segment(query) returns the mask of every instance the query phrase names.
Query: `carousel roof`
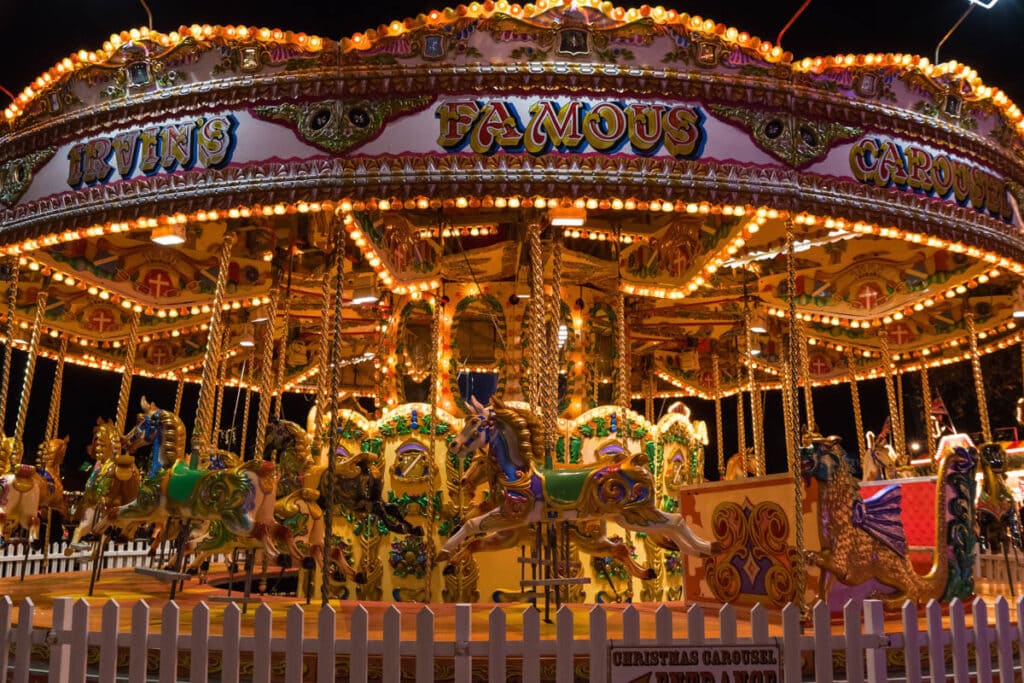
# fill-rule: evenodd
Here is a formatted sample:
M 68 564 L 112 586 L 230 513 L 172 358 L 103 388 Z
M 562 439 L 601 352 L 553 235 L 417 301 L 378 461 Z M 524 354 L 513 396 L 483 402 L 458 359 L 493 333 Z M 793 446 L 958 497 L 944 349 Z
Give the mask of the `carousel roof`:
M 383 358 L 379 338 L 408 301 L 438 293 L 494 298 L 514 328 L 515 298 L 526 291 L 526 225 L 541 220 L 547 242 L 564 244 L 559 273 L 569 317 L 590 315 L 617 288 L 628 294 L 627 318 L 635 391 L 652 375 L 665 395 L 738 390 L 751 361 L 767 386 L 776 381 L 792 298 L 810 340 L 809 373 L 818 384 L 881 374 L 887 349 L 905 369 L 963 359 L 973 324 L 983 353 L 1021 340 L 1014 313 L 1024 261 L 1019 204 L 1024 198 L 1024 119 L 1018 107 L 967 66 L 894 53 L 796 59 L 778 46 L 713 21 L 658 7 L 623 8 L 596 2 L 486 3 L 429 12 L 337 40 L 273 29 L 192 25 L 164 34 L 142 28 L 115 34 L 98 51 L 73 53 L 38 78 L 5 110 L 0 129 L 0 251 L 21 260 L 15 320 L 22 331 L 30 328 L 39 291 L 48 290 L 40 352 L 55 355 L 68 339 L 67 359 L 113 370 L 122 368 L 133 314 L 139 313 L 138 373 L 199 380 L 220 248 L 228 231 L 240 236 L 232 252 L 225 309 L 229 341 L 248 336 L 275 288 L 287 304 L 288 355 L 286 385 L 291 390 L 309 390 L 315 381 L 327 236 L 335 220 L 345 224 L 346 305 L 341 330 L 348 390 L 372 393 Z M 459 348 L 466 368 L 495 362 L 494 354 L 466 339 Z M 764 324 L 756 359 L 745 353 L 747 315 Z M 355 293 L 376 287 L 394 294 L 376 306 L 354 305 Z M 469 309 L 457 322 L 486 328 L 494 313 Z M 787 269 L 787 224 L 795 257 L 795 273 Z M 720 381 L 713 378 L 711 350 L 720 358 Z M 547 254 L 547 280 L 554 279 L 555 259 Z M 175 247 L 154 242 L 162 235 L 177 239 Z

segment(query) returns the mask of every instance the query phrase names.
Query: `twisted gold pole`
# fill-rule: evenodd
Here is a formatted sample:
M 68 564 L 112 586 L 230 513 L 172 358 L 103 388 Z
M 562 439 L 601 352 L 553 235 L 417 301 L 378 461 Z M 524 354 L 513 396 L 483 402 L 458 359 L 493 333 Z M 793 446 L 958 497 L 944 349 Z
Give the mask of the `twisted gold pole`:
M 115 423 L 119 433 L 123 434 L 126 430 L 126 424 L 129 407 L 130 393 L 133 379 L 138 343 L 138 329 L 140 322 L 140 312 L 133 310 L 129 323 L 128 339 L 125 351 L 125 357 L 120 387 Z
M 921 383 L 921 389 L 923 401 L 924 413 L 924 422 L 927 441 L 927 447 L 929 456 L 935 455 L 937 444 L 937 440 L 932 428 L 931 421 L 931 409 L 932 397 L 930 385 L 930 380 L 927 366 L 923 362 L 920 369 Z
M 720 480 L 724 480 L 725 476 L 725 465 L 723 421 L 720 360 L 718 354 L 714 353 L 712 357 L 713 388 L 714 396 L 716 441 L 718 471 Z
M 884 376 L 888 406 L 890 414 L 890 429 L 892 436 L 892 442 L 897 458 L 900 462 L 904 461 L 906 455 L 902 416 L 899 411 L 896 392 L 893 369 L 894 363 L 892 357 L 887 330 L 883 328 L 878 332 L 881 343 L 882 358 L 884 369 Z
M 240 378 L 239 385 L 239 391 L 245 391 L 243 409 L 243 414 L 239 442 L 239 458 L 242 462 L 246 460 L 246 446 L 252 391 L 251 387 L 254 370 L 254 363 L 250 363 L 248 371 L 249 379 L 245 382 L 246 386 L 243 390 L 242 383 L 245 378 Z M 257 449 L 255 459 L 261 458 L 262 450 Z
M 179 375 L 176 392 L 174 407 L 174 414 L 180 416 L 184 390 L 185 386 L 185 375 L 183 373 Z
M 215 396 L 213 420 L 213 425 L 211 433 L 211 444 L 215 449 L 220 447 L 219 441 L 222 425 L 222 416 L 229 362 L 229 356 L 225 353 L 230 346 L 230 328 L 226 327 L 223 335 L 221 348 L 223 353 L 219 364 L 217 376 L 217 390 Z
M 47 422 L 44 439 L 49 440 L 57 438 L 59 428 L 60 408 L 64 373 L 65 357 L 67 352 L 68 340 L 68 336 L 61 336 L 60 341 L 60 349 L 53 384 Z
M 216 392 L 216 374 L 222 358 L 222 316 L 231 251 L 237 236 L 231 231 L 224 235 L 221 252 L 218 261 L 218 274 L 212 303 L 206 352 L 204 356 L 202 377 L 199 392 L 196 421 L 192 439 L 192 456 L 193 464 L 197 462 L 202 449 L 211 443 L 213 424 L 213 411 Z
M 27 417 L 27 413 L 38 353 L 41 331 L 42 318 L 45 311 L 48 297 L 46 290 L 42 290 L 37 294 L 36 309 L 28 352 L 21 396 L 19 402 L 14 435 L 15 448 L 21 449 L 21 453 L 15 454 L 20 464 L 24 449 L 22 444 Z
M 781 390 L 784 425 L 787 430 L 791 425 L 799 431 L 799 421 L 793 414 L 795 402 L 792 397 L 792 389 L 789 378 L 791 374 L 788 342 L 785 343 L 786 348 L 782 362 L 782 373 Z M 799 457 L 794 439 L 786 438 L 786 444 L 787 462 L 791 464 Z
M 794 585 L 796 606 L 803 612 L 805 601 L 806 564 L 804 554 L 805 544 L 803 522 L 803 500 L 804 492 L 799 455 L 799 448 L 802 442 L 798 421 L 799 412 L 798 401 L 797 374 L 801 341 L 801 335 L 797 323 L 796 298 L 794 294 L 796 289 L 795 230 L 794 220 L 790 217 L 785 222 L 785 245 L 787 276 L 788 320 L 789 318 L 788 372 L 782 381 L 789 384 L 789 418 L 786 427 L 790 458 L 790 471 L 793 478 L 794 510 L 793 515 L 795 540 Z
M 616 398 L 621 413 L 619 425 L 620 434 L 625 434 L 627 439 L 630 432 L 629 425 L 629 414 L 631 402 L 630 389 L 631 384 L 629 374 L 630 368 L 628 355 L 626 325 L 625 304 L 625 296 L 620 279 L 616 292 L 615 308 L 616 316 L 615 337 L 617 352 Z
M 339 413 L 337 404 L 341 371 L 341 342 L 342 308 L 344 281 L 344 243 L 342 234 L 335 222 L 333 232 L 332 276 L 328 279 L 334 282 L 332 326 L 329 364 L 330 376 L 329 396 L 330 408 L 330 429 L 328 441 L 328 467 L 321 481 L 327 485 L 321 492 L 326 502 L 324 507 L 325 543 L 321 595 L 323 604 L 328 604 L 329 564 L 327 559 L 330 555 L 331 540 L 333 533 L 333 509 L 335 501 L 335 469 L 339 438 Z
M 18 256 L 10 256 L 7 261 L 7 267 L 10 278 L 7 293 L 7 311 L 5 331 L 6 340 L 4 350 L 2 373 L 0 377 L 0 435 L 6 434 L 6 418 L 7 402 L 10 386 L 11 366 L 13 351 L 14 337 L 16 326 L 15 316 L 17 300 L 19 274 L 20 269 Z
M 436 527 L 435 492 L 437 488 L 436 444 L 437 436 L 436 426 L 437 422 L 436 408 L 440 394 L 439 385 L 441 342 L 441 318 L 443 311 L 439 296 L 435 296 L 432 307 L 431 330 L 430 379 L 429 401 L 430 405 L 430 426 L 428 482 L 429 486 L 426 507 L 427 537 L 431 546 Z M 427 596 L 432 596 L 434 558 L 432 552 L 429 557 L 430 564 L 426 576 L 426 584 Z
M 745 314 L 744 319 L 748 384 L 748 388 L 751 410 L 751 424 L 754 453 L 755 473 L 759 476 L 765 476 L 765 454 L 763 448 L 763 439 L 760 404 L 761 399 L 756 380 L 755 361 L 753 353 L 754 345 L 753 333 L 751 329 L 752 319 L 752 310 L 745 304 Z
M 552 294 L 548 301 L 548 323 L 547 348 L 544 354 L 546 364 L 545 371 L 546 398 L 544 419 L 545 425 L 545 445 L 547 453 L 553 455 L 558 437 L 557 419 L 558 411 L 559 359 L 560 355 L 558 336 L 561 323 L 561 287 L 563 247 L 560 235 L 554 230 L 552 254 Z
M 268 319 L 264 325 L 262 340 L 262 355 L 260 365 L 259 397 L 256 432 L 254 443 L 254 458 L 262 458 L 264 453 L 266 434 L 271 408 L 272 397 L 274 390 L 272 383 L 274 375 L 273 364 L 273 358 L 277 325 L 277 308 L 279 292 L 275 287 L 270 293 L 266 311 Z M 319 406 L 317 416 L 318 424 L 322 417 Z M 283 335 L 287 338 L 287 326 Z M 281 390 L 281 386 L 277 385 L 277 390 Z M 249 402 L 249 393 L 245 400 Z M 322 384 L 323 375 L 320 378 Z
M 970 347 L 970 356 L 983 437 L 986 443 L 993 441 L 981 364 L 981 357 L 978 349 L 977 336 L 973 312 L 966 302 L 964 315 Z
M 542 414 L 540 390 L 542 384 L 541 367 L 543 360 L 544 314 L 542 301 L 543 291 L 543 258 L 541 242 L 541 226 L 539 221 L 534 219 L 527 225 L 527 243 L 530 266 L 530 298 L 526 312 L 528 319 L 528 394 L 527 399 L 536 414 Z
M 817 433 L 817 427 L 814 414 L 813 393 L 813 387 L 810 374 L 809 364 L 808 337 L 806 331 L 806 324 L 799 320 L 797 324 L 800 367 L 804 391 L 805 405 L 805 410 L 807 421 L 808 433 Z
M 283 333 L 277 344 L 277 350 L 278 354 L 276 370 L 276 379 L 270 395 L 274 407 L 273 411 L 276 418 L 281 419 L 283 407 L 284 381 L 286 368 L 288 335 L 290 323 L 290 307 L 287 303 L 282 308 L 282 325 Z
M 856 373 L 855 358 L 852 351 L 848 350 L 845 354 L 849 377 L 850 382 L 852 405 L 854 412 L 855 426 L 858 448 L 858 452 L 863 455 L 867 452 L 866 437 L 863 422 L 858 383 L 856 377 Z
M 737 449 L 739 453 L 745 454 L 747 446 L 746 434 L 745 413 L 744 405 L 745 401 L 744 393 L 742 390 L 737 392 L 737 428 L 738 436 Z

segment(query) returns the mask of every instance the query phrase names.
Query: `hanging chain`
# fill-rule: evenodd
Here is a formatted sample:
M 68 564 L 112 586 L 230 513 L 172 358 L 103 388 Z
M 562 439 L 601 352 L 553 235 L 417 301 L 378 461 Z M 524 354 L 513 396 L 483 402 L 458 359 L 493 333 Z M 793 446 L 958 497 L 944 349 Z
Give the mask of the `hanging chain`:
M 138 345 L 138 331 L 141 315 L 139 311 L 133 309 L 129 323 L 128 339 L 126 348 L 115 421 L 119 433 L 124 433 L 126 429 L 126 424 L 129 407 L 130 394 L 135 368 L 135 362 Z
M 185 376 L 183 373 L 179 375 L 174 405 L 174 415 L 180 415 L 185 385 Z
M 45 289 L 37 293 L 36 310 L 27 357 L 22 391 L 19 402 L 14 435 L 15 447 L 21 449 L 21 453 L 16 454 L 19 464 L 24 451 L 22 442 L 27 418 L 27 413 L 31 389 L 33 383 L 41 333 L 42 318 L 45 311 L 48 295 Z
M 15 315 L 17 300 L 20 267 L 18 256 L 12 256 L 6 261 L 10 279 L 7 292 L 7 314 L 5 330 L 6 341 L 4 351 L 2 373 L 0 380 L 0 435 L 5 434 L 7 401 L 10 385 L 11 367 L 15 329 L 16 329 Z
M 920 369 L 921 383 L 921 391 L 923 399 L 924 411 L 924 420 L 927 442 L 928 455 L 934 455 L 937 447 L 936 436 L 933 431 L 931 423 L 931 412 L 932 398 L 928 368 L 923 362 Z
M 888 406 L 890 415 L 890 431 L 892 435 L 892 443 L 898 461 L 903 462 L 905 458 L 905 448 L 902 416 L 899 411 L 896 392 L 893 369 L 894 363 L 892 357 L 887 330 L 883 328 L 878 332 L 881 342 L 882 360 L 884 368 L 884 375 Z
M 283 388 L 279 383 L 275 388 L 272 384 L 274 376 L 274 348 L 276 343 L 275 336 L 277 328 L 277 310 L 279 291 L 275 286 L 270 292 L 266 310 L 267 320 L 264 325 L 262 340 L 262 354 L 260 362 L 259 398 L 258 402 L 256 431 L 254 443 L 254 458 L 262 458 L 264 453 L 266 434 L 271 409 L 272 397 L 275 390 L 282 392 Z M 246 418 L 248 414 L 249 393 L 246 397 Z M 287 338 L 287 326 L 282 334 Z M 321 419 L 319 413 L 316 418 Z
M 204 357 L 197 409 L 197 417 L 192 437 L 193 461 L 197 458 L 201 449 L 210 443 L 212 436 L 214 399 L 217 391 L 215 378 L 221 361 L 222 351 L 222 318 L 228 271 L 230 262 L 231 250 L 236 240 L 236 235 L 231 231 L 224 235 L 222 247 L 218 262 L 218 274 L 212 303 L 206 352 Z
M 855 356 L 851 350 L 847 350 L 845 355 L 848 371 L 850 384 L 852 404 L 854 413 L 855 427 L 859 454 L 863 454 L 867 453 L 866 438 L 863 422 L 858 383 L 856 376 Z
M 718 471 L 720 480 L 724 480 L 725 476 L 725 462 L 724 445 L 721 380 L 720 360 L 718 354 L 714 353 L 712 356 L 713 389 L 714 397 L 717 459 Z
M 54 380 L 45 434 L 45 440 L 51 440 L 57 438 L 59 427 L 60 407 L 64 374 L 65 359 L 68 345 L 68 337 L 64 334 L 60 339 L 60 348 Z
M 797 323 L 796 298 L 793 294 L 796 290 L 795 229 L 793 220 L 790 216 L 785 223 L 785 250 L 786 256 L 788 312 L 790 342 L 788 346 L 788 357 L 789 371 L 782 381 L 789 384 L 788 390 L 790 411 L 786 426 L 787 442 L 789 443 L 790 471 L 793 478 L 794 507 L 793 512 L 794 530 L 796 547 L 794 573 L 795 604 L 804 612 L 806 571 L 804 552 L 805 544 L 803 522 L 803 501 L 804 493 L 799 452 L 801 437 L 798 421 L 799 417 L 797 378 L 801 338 Z
M 992 442 L 992 436 L 980 356 L 978 348 L 973 310 L 970 309 L 969 303 L 965 302 L 965 310 L 964 317 L 969 339 L 972 370 L 975 387 L 983 438 L 986 443 Z

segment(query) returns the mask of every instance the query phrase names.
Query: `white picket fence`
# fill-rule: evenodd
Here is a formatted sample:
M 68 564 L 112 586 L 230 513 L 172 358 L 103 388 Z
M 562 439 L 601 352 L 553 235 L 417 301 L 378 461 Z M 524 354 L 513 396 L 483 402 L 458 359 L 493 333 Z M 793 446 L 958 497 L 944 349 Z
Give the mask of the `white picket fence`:
M 1011 551 L 1006 558 L 1002 554 L 988 553 L 979 553 L 976 558 L 974 575 L 975 581 L 986 585 L 988 594 L 994 591 L 1003 594 L 1012 594 L 1020 591 L 1024 586 L 1024 553 L 1017 551 Z M 1012 582 L 1013 591 L 1009 588 Z
M 651 617 L 630 606 L 618 611 L 599 605 L 580 615 L 563 606 L 557 613 L 553 633 L 542 638 L 540 612 L 528 607 L 522 613 L 521 635 L 508 634 L 505 627 L 513 608 L 493 608 L 488 611 L 486 632 L 472 633 L 472 605 L 454 606 L 454 639 L 435 638 L 435 612 L 424 606 L 413 616 L 414 626 L 403 634 L 403 614 L 392 605 L 383 612 L 382 627 L 371 631 L 369 611 L 358 604 L 342 629 L 333 607 L 320 608 L 314 633 L 305 632 L 305 611 L 293 604 L 285 616 L 284 636 L 274 635 L 274 614 L 266 604 L 258 607 L 244 635 L 242 611 L 233 603 L 223 609 L 221 634 L 211 633 L 211 609 L 201 602 L 192 611 L 191 633 L 182 633 L 179 607 L 171 601 L 161 609 L 159 631 L 150 632 L 150 608 L 142 601 L 131 609 L 129 629 L 121 628 L 119 603 L 110 600 L 100 607 L 100 631 L 88 629 L 93 608 L 86 600 L 60 599 L 54 602 L 52 628 L 33 627 L 37 609 L 29 598 L 16 607 L 7 596 L 0 598 L 0 637 L 14 648 L 2 647 L 0 665 L 14 683 L 24 683 L 47 667 L 49 681 L 125 680 L 131 683 L 211 680 L 212 673 L 225 683 L 237 683 L 242 676 L 258 683 L 271 683 L 271 660 L 283 657 L 283 680 L 288 683 L 312 680 L 322 683 L 338 680 L 366 681 L 371 673 L 389 683 L 413 676 L 418 683 L 434 681 L 436 662 L 459 683 L 468 683 L 484 664 L 489 681 L 505 682 L 519 674 L 525 683 L 542 681 L 609 680 L 609 632 L 616 636 L 615 645 L 650 647 L 673 645 L 781 645 L 781 676 L 786 683 L 803 681 L 946 681 L 951 674 L 954 683 L 1021 681 L 1020 651 L 1013 653 L 1024 637 L 1024 597 L 1016 602 L 1016 624 L 1011 622 L 1009 602 L 1000 597 L 990 620 L 988 606 L 980 599 L 972 603 L 973 627 L 967 627 L 964 603 L 954 599 L 948 610 L 948 628 L 943 627 L 942 606 L 932 601 L 924 611 L 923 629 L 916 606 L 907 602 L 902 611 L 902 629 L 887 634 L 880 601 L 850 602 L 844 611 L 843 633 L 835 634 L 827 605 L 818 602 L 811 611 L 812 624 L 804 629 L 798 609 L 791 604 L 781 611 L 781 624 L 771 624 L 768 611 L 758 606 L 749 611 L 749 636 L 737 636 L 737 610 L 729 605 L 718 610 L 718 638 L 705 636 L 705 610 L 695 605 L 682 618 L 664 605 L 653 614 L 653 625 L 640 622 Z M 48 649 L 49 661 L 32 661 L 32 646 Z M 899 650 L 901 667 L 895 672 L 886 655 Z M 118 648 L 128 650 L 127 665 L 118 670 Z M 88 648 L 99 648 L 98 664 L 88 661 Z M 945 650 L 951 650 L 951 667 L 947 669 Z M 846 662 L 834 669 L 834 656 Z M 304 655 L 309 674 L 304 676 Z
M 68 557 L 64 555 L 65 543 L 51 543 L 48 553 L 38 550 L 30 550 L 26 559 L 25 545 L 15 544 L 5 546 L 0 552 L 0 578 L 17 577 L 21 575 L 23 563 L 27 561 L 25 568 L 25 575 L 80 571 L 91 567 L 92 551 L 77 551 Z M 145 566 L 150 564 L 149 550 L 151 541 L 143 539 L 121 543 L 109 542 L 104 552 L 104 568 L 115 568 Z M 163 547 L 164 555 L 169 555 L 172 543 L 166 542 Z

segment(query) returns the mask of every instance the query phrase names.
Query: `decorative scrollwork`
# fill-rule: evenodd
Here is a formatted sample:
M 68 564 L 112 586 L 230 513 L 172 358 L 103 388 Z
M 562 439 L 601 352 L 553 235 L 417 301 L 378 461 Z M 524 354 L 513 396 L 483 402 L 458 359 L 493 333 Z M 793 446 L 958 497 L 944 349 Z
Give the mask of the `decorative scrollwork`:
M 772 111 L 756 111 L 746 107 L 717 105 L 713 104 L 708 107 L 715 113 L 750 130 L 758 146 L 777 158 L 795 167 L 803 166 L 823 156 L 835 142 L 851 139 L 863 133 L 862 128 L 830 122 L 810 120 Z
M 0 203 L 12 207 L 27 189 L 33 177 L 34 172 L 54 155 L 55 151 L 53 146 L 30 153 L 20 158 L 7 161 L 0 165 Z

